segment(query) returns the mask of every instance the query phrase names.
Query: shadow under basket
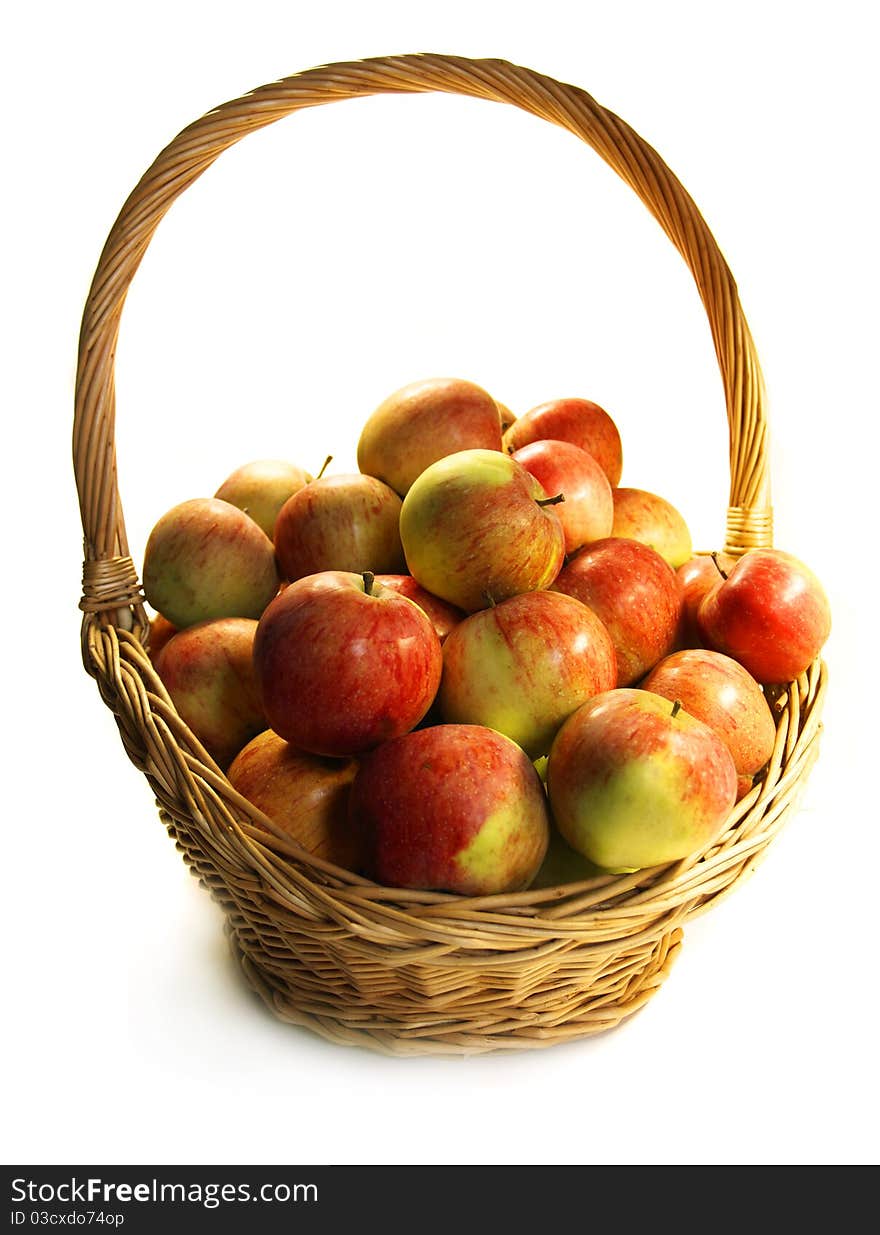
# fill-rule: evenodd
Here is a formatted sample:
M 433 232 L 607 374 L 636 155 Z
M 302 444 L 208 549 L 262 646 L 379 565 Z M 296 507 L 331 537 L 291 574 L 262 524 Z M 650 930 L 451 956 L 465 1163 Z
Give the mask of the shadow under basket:
M 316 859 L 289 841 L 234 789 L 176 712 L 146 653 L 149 624 L 137 571 L 129 553 L 117 484 L 114 436 L 114 356 L 124 299 L 147 245 L 170 204 L 231 144 L 300 108 L 373 94 L 443 92 L 508 103 L 567 129 L 594 149 L 644 202 L 691 269 L 709 321 L 725 393 L 730 435 L 730 484 L 725 552 L 735 556 L 772 543 L 764 393 L 760 367 L 731 273 L 695 204 L 654 150 L 623 122 L 580 89 L 503 61 L 420 54 L 331 65 L 307 70 L 216 108 L 181 132 L 157 158 L 124 205 L 101 254 L 82 318 L 72 451 L 84 533 L 82 652 L 84 664 L 115 717 L 126 753 L 148 779 L 162 818 L 184 859 L 226 914 L 226 931 L 248 981 L 276 1016 L 335 1041 L 393 1054 L 462 1054 L 543 1046 L 611 1029 L 644 1005 L 661 985 L 681 947 L 684 926 L 751 874 L 796 805 L 817 752 L 826 668 L 818 659 L 798 681 L 767 691 L 778 728 L 773 755 L 750 792 L 735 806 L 719 839 L 682 861 L 630 874 L 482 898 L 385 888 Z

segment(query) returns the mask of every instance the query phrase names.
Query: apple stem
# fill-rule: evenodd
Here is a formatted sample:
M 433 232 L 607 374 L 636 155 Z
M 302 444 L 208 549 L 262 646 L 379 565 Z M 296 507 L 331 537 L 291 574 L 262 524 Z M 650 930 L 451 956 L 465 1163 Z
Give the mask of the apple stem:
M 560 493 L 555 496 L 543 499 L 536 499 L 538 505 L 542 507 L 559 503 L 564 502 L 565 498 L 563 493 Z
M 322 466 L 315 479 L 321 479 L 326 469 L 332 460 L 333 456 L 328 454 Z
M 493 596 L 490 592 L 486 591 L 482 593 L 484 598 L 487 602 L 489 607 L 496 607 L 496 602 Z
M 361 572 L 364 585 L 364 593 L 368 596 L 372 595 L 372 587 L 375 577 L 373 572 L 369 571 Z
M 673 718 L 676 717 L 678 713 L 682 708 L 682 704 L 680 700 L 675 700 L 673 704 L 672 710 L 671 714 Z
M 722 578 L 726 580 L 728 577 L 727 573 L 721 567 L 718 561 L 718 553 L 713 551 L 711 554 L 712 559 Z

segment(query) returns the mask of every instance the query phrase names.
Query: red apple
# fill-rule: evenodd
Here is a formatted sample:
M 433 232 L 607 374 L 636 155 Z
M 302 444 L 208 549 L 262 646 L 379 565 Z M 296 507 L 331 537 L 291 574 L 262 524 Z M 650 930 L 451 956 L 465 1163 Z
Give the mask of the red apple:
M 357 460 L 360 471 L 383 480 L 402 497 L 425 468 L 445 456 L 462 450 L 475 448 L 501 450 L 501 412 L 495 401 L 484 389 L 469 381 L 455 378 L 435 378 L 412 383 L 392 393 L 371 415 L 361 431 L 357 449 Z
M 677 643 L 680 648 L 697 647 L 702 644 L 697 622 L 697 612 L 702 601 L 709 591 L 724 578 L 737 559 L 724 553 L 706 554 L 701 553 L 693 556 L 676 570 L 682 589 L 682 615 Z
M 156 657 L 155 667 L 180 716 L 219 766 L 224 769 L 245 745 L 267 725 L 261 704 L 253 666 L 253 648 L 257 622 L 251 619 L 223 618 L 196 624 L 174 634 Z
M 605 473 L 592 455 L 569 442 L 551 439 L 543 439 L 526 444 L 510 456 L 521 463 L 539 482 L 547 495 L 564 494 L 564 502 L 554 507 L 565 534 L 565 551 L 568 556 L 585 545 L 611 535 L 614 513 L 612 490 Z
M 606 538 L 586 547 L 563 568 L 554 584 L 554 589 L 576 598 L 592 609 L 608 629 L 616 652 L 618 672 L 617 685 L 621 687 L 633 684 L 675 647 L 681 613 L 681 591 L 677 575 L 656 551 L 634 540 L 623 538 Z
M 350 807 L 352 822 L 363 838 L 365 870 L 370 877 L 386 886 L 430 889 L 477 896 L 514 891 L 527 887 L 541 865 L 548 845 L 550 824 L 545 791 L 535 768 L 520 748 L 508 738 L 483 726 L 443 724 L 391 739 L 363 758 L 351 788 Z
M 376 578 L 376 583 L 407 597 L 416 603 L 428 616 L 442 644 L 454 626 L 466 616 L 462 610 L 433 595 L 420 586 L 412 576 L 407 574 L 378 574 Z
M 297 750 L 269 728 L 248 742 L 228 768 L 227 777 L 233 787 L 297 844 L 317 857 L 349 870 L 356 871 L 360 865 L 359 839 L 348 818 L 348 794 L 359 764 L 353 759 L 331 759 Z
M 552 746 L 548 763 L 548 794 L 553 817 L 567 844 L 600 867 L 613 870 L 633 870 L 678 860 L 709 844 L 720 834 L 736 800 L 737 777 L 730 751 L 711 728 L 664 698 L 642 689 L 613 689 L 587 702 L 564 723 Z
M 150 658 L 154 662 L 164 646 L 177 631 L 178 629 L 161 614 L 156 614 L 150 620 L 147 652 Z
M 535 478 L 520 463 L 499 451 L 476 449 L 452 454 L 428 467 L 413 484 L 402 503 L 400 532 L 409 572 L 428 591 L 469 613 L 517 594 L 550 586 L 564 560 L 564 533 L 551 501 Z
M 611 416 L 597 404 L 584 398 L 560 398 L 543 403 L 522 414 L 504 434 L 503 447 L 512 454 L 529 443 L 541 439 L 565 440 L 588 452 L 597 460 L 613 488 L 619 483 L 622 470 L 622 446 L 619 431 Z
M 496 730 L 515 740 L 533 760 L 548 752 L 554 736 L 567 716 L 590 697 L 615 685 L 617 673 L 615 653 L 611 637 L 599 618 L 580 601 L 558 592 L 534 591 L 516 596 L 465 618 L 449 635 L 444 645 L 443 672 L 438 698 L 441 717 L 448 722 L 479 724 Z
M 279 588 L 279 580 L 272 542 L 251 518 L 232 504 L 217 498 L 197 498 L 178 504 L 160 518 L 149 535 L 144 555 L 143 574 L 144 593 L 148 603 L 179 629 L 213 618 L 238 617 L 257 619 Z
M 272 601 L 259 621 L 254 644 L 254 664 L 268 726 L 299 749 L 328 756 L 354 756 L 411 729 L 423 718 L 436 694 L 443 664 L 440 641 L 428 617 L 413 601 L 364 577 L 348 572 L 326 571 L 294 581 Z
M 282 506 L 275 523 L 275 548 L 282 573 L 290 581 L 326 570 L 349 572 L 397 573 L 405 569 L 399 530 L 401 499 L 388 485 L 372 476 L 353 473 L 320 477 L 296 492 Z
M 274 526 L 278 513 L 287 499 L 313 479 L 310 473 L 298 466 L 285 460 L 261 459 L 249 462 L 234 470 L 218 488 L 215 497 L 229 502 L 245 512 L 258 524 L 270 539 L 274 539 Z
M 666 499 L 652 492 L 635 488 L 616 488 L 613 493 L 613 525 L 610 535 L 634 539 L 652 547 L 676 570 L 693 556 L 693 548 L 690 530 L 681 513 Z
M 762 684 L 779 684 L 794 680 L 804 672 L 819 654 L 831 631 L 830 605 L 820 581 L 804 563 L 790 553 L 774 549 L 756 549 L 746 552 L 700 604 L 697 617 L 701 638 L 706 646 L 725 653 L 741 663 Z
M 737 797 L 751 788 L 752 778 L 769 760 L 775 744 L 776 728 L 770 706 L 759 684 L 738 662 L 721 653 L 706 649 L 686 649 L 676 651 L 658 663 L 639 685 L 672 701 L 678 700 L 688 713 L 710 726 L 726 744 L 731 753 L 740 782 Z

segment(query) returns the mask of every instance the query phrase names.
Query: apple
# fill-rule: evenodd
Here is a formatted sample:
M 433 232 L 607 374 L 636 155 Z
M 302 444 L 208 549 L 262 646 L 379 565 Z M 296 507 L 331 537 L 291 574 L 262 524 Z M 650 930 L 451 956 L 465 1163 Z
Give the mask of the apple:
M 820 581 L 807 565 L 790 553 L 775 549 L 752 549 L 738 559 L 725 578 L 720 580 L 702 601 L 697 614 L 698 627 L 704 645 L 728 655 L 742 664 L 761 684 L 779 684 L 792 681 L 801 675 L 817 657 L 831 631 L 831 617 L 829 601 Z
M 462 610 L 433 595 L 420 586 L 412 576 L 407 574 L 379 574 L 374 577 L 377 584 L 397 592 L 415 602 L 428 616 L 442 644 L 454 626 L 466 616 Z
M 435 697 L 442 672 L 442 653 L 439 639 L 427 615 L 410 599 L 375 583 L 371 575 L 326 570 L 291 582 L 267 607 L 258 624 L 254 644 L 254 661 L 259 689 L 269 727 L 301 750 L 325 756 L 353 756 L 410 730 L 424 717 Z
M 553 585 L 553 589 L 574 597 L 592 609 L 607 628 L 615 648 L 617 660 L 617 686 L 624 687 L 636 682 L 675 647 L 681 615 L 681 589 L 676 573 L 654 549 L 632 539 L 610 537 L 593 543 L 582 550 L 564 567 Z
M 675 570 L 694 556 L 690 530 L 681 513 L 666 499 L 652 492 L 636 488 L 616 488 L 613 493 L 613 524 L 610 535 L 633 539 L 653 547 Z
M 151 606 L 179 629 L 203 621 L 224 616 L 257 619 L 278 590 L 279 580 L 273 543 L 249 516 L 232 504 L 217 498 L 197 498 L 179 503 L 161 517 L 150 532 L 144 553 L 143 574 L 144 595 Z
M 473 449 L 452 454 L 430 465 L 415 481 L 403 501 L 400 517 L 400 533 L 408 570 L 423 588 L 466 612 L 474 612 L 519 593 L 549 587 L 564 561 L 564 534 L 552 502 L 537 480 L 519 462 L 496 450 Z
M 508 406 L 496 400 L 496 405 L 498 409 L 501 425 L 501 433 L 504 434 L 517 418 Z
M 270 539 L 274 539 L 274 526 L 278 513 L 287 499 L 314 479 L 312 475 L 299 466 L 284 460 L 272 459 L 260 459 L 244 464 L 232 472 L 216 491 L 215 497 L 225 500 L 241 509 L 256 522 Z
M 397 493 L 381 480 L 359 473 L 322 476 L 296 492 L 282 506 L 275 524 L 275 548 L 282 573 L 289 582 L 325 570 L 349 572 L 398 573 L 405 569 L 399 530 L 401 500 Z
M 714 586 L 721 581 L 737 559 L 732 556 L 721 553 L 700 553 L 693 556 L 676 569 L 682 591 L 682 615 L 677 643 L 680 648 L 701 646 L 701 637 L 697 623 L 697 612 L 703 599 Z
M 541 889 L 608 876 L 609 872 L 593 863 L 575 850 L 563 839 L 557 827 L 552 826 L 548 848 L 543 862 L 529 887 L 533 889 Z
M 711 843 L 720 834 L 736 801 L 737 776 L 732 757 L 722 739 L 707 725 L 668 700 L 641 688 L 616 688 L 592 698 L 568 718 L 557 735 L 549 755 L 547 790 L 553 818 L 567 844 L 599 867 L 615 870 L 636 870 L 681 859 Z
M 581 398 L 560 398 L 540 404 L 521 415 L 506 431 L 503 438 L 503 447 L 512 454 L 531 442 L 541 439 L 565 440 L 581 448 L 594 457 L 605 473 L 612 488 L 619 484 L 622 471 L 622 445 L 619 431 L 611 416 L 595 402 Z
M 562 722 L 587 699 L 616 685 L 616 658 L 611 636 L 597 616 L 578 600 L 558 592 L 536 591 L 518 595 L 464 618 L 447 637 L 443 653 L 443 671 L 438 697 L 440 714 L 445 722 L 478 724 L 497 730 L 514 740 L 534 760 L 547 753 Z
M 511 739 L 479 725 L 441 724 L 391 739 L 363 757 L 351 787 L 350 816 L 363 844 L 364 868 L 369 877 L 386 886 L 438 890 L 476 897 L 526 889 L 541 865 L 549 842 L 550 822 L 544 786 L 530 760 Z
M 225 769 L 242 748 L 266 726 L 253 666 L 253 649 L 257 620 L 241 618 L 221 618 L 195 624 L 174 634 L 156 656 L 155 668 L 181 718 L 219 766 Z
M 678 700 L 688 713 L 710 726 L 726 744 L 732 756 L 739 780 L 738 798 L 751 787 L 754 776 L 769 760 L 775 744 L 776 726 L 769 704 L 759 684 L 741 664 L 722 653 L 707 649 L 680 649 L 660 661 L 640 683 L 640 687 L 673 701 Z
M 156 614 L 149 620 L 149 630 L 147 642 L 147 651 L 150 658 L 154 663 L 159 653 L 172 636 L 177 633 L 177 628 L 161 614 Z
M 362 429 L 357 446 L 357 461 L 360 471 L 383 480 L 403 498 L 416 479 L 429 465 L 450 454 L 473 447 L 501 451 L 501 413 L 494 399 L 482 388 L 472 382 L 455 378 L 433 378 L 409 384 L 389 395 L 369 417 Z
M 331 759 L 298 750 L 270 729 L 266 729 L 244 746 L 229 766 L 226 776 L 236 791 L 276 824 L 282 832 L 314 856 L 348 870 L 357 871 L 360 866 L 360 849 L 357 836 L 348 819 L 348 802 L 351 785 L 358 767 L 357 761 L 350 758 Z
M 562 493 L 565 501 L 554 508 L 564 531 L 566 555 L 571 555 L 585 545 L 611 535 L 614 516 L 612 490 L 606 475 L 593 456 L 570 442 L 551 439 L 543 439 L 529 443 L 514 452 L 511 457 L 522 464 L 540 483 L 548 495 Z

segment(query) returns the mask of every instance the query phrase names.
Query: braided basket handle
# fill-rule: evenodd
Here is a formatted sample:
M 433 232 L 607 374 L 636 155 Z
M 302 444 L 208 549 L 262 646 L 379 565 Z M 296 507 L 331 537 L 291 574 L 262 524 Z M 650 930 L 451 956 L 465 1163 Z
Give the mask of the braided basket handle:
M 248 134 L 302 108 L 373 94 L 444 92 L 511 104 L 572 132 L 592 147 L 643 201 L 681 254 L 692 273 L 708 317 L 725 393 L 729 430 L 731 479 L 725 550 L 733 555 L 773 542 L 763 381 L 755 348 L 730 271 L 695 203 L 655 151 L 618 117 L 596 103 L 585 91 L 504 61 L 416 53 L 317 67 L 268 85 L 210 111 L 179 134 L 157 157 L 125 203 L 104 246 L 84 309 L 79 346 L 73 440 L 73 459 L 84 533 L 84 593 L 80 608 L 110 621 L 125 621 L 126 606 L 141 607 L 140 585 L 128 549 L 117 481 L 114 435 L 114 358 L 121 314 L 128 289 L 154 231 L 170 206 L 224 151 Z

